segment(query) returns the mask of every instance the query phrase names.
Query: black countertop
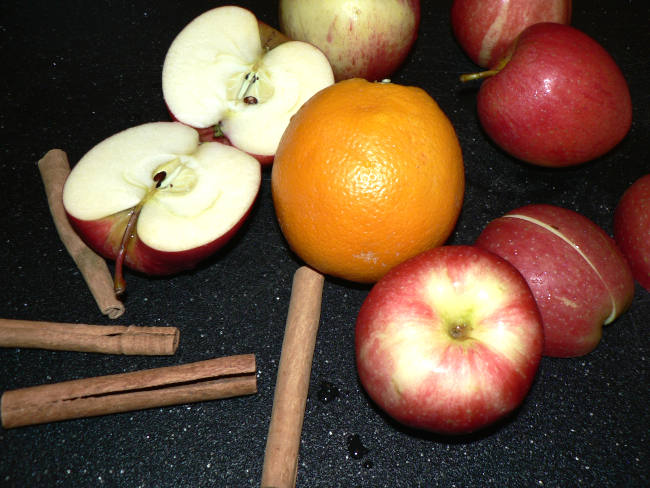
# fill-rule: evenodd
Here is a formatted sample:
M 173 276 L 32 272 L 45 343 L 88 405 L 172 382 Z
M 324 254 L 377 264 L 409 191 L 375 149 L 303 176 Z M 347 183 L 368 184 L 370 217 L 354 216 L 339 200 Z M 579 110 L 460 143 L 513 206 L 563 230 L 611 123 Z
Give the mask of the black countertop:
M 125 315 L 114 321 L 102 316 L 54 229 L 36 163 L 51 147 L 66 150 L 73 165 L 89 148 L 115 132 L 141 123 L 169 119 L 161 97 L 160 74 L 165 52 L 176 33 L 194 17 L 220 2 L 142 2 L 138 1 L 38 2 L 3 2 L 1 22 L 0 194 L 3 200 L 0 264 L 4 270 L 0 295 L 0 317 L 98 324 L 177 326 L 181 332 L 180 348 L 173 357 L 133 357 L 9 348 L 0 350 L 0 391 L 54 382 L 192 362 L 232 354 L 253 353 L 257 356 L 259 392 L 253 396 L 89 418 L 0 431 L 0 487 L 99 486 L 162 487 L 258 486 L 293 273 L 302 262 L 289 252 L 276 223 L 270 197 L 270 170 L 264 170 L 261 195 L 250 219 L 231 245 L 193 272 L 158 280 L 129 273 Z M 535 384 L 521 409 L 509 420 L 471 437 L 449 438 L 404 429 L 387 418 L 368 399 L 356 378 L 353 348 L 354 320 L 369 287 L 329 279 L 325 282 L 320 330 L 317 339 L 299 461 L 298 485 L 307 487 L 520 486 L 646 486 L 650 485 L 648 364 L 650 356 L 650 295 L 638 285 L 631 309 L 604 331 L 602 342 L 592 354 L 572 359 L 543 358 Z M 451 1 L 423 2 L 419 39 L 403 68 L 391 78 L 395 82 L 423 87 L 436 99 L 455 126 L 464 151 L 467 185 L 464 209 L 450 243 L 471 244 L 488 221 L 527 203 L 550 203 L 570 208 L 587 216 L 611 234 L 613 210 L 624 189 L 649 170 L 650 5 L 644 0 L 574 0 L 573 24 L 599 41 L 616 58 L 630 85 L 635 117 L 629 136 L 612 152 L 591 163 L 563 170 L 548 170 L 520 163 L 495 148 L 481 132 L 475 113 L 476 84 L 461 86 L 457 75 L 477 69 L 455 43 L 448 20 Z M 277 26 L 277 2 L 239 1 L 268 23 Z M 356 459 L 348 442 L 352 435 L 368 453 Z

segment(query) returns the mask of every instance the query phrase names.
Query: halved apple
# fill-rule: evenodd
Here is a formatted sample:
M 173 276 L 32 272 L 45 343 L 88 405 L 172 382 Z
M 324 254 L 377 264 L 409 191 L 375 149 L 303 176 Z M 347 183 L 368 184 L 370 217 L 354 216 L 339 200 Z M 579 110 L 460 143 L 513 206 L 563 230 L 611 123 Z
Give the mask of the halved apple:
M 63 192 L 63 204 L 72 225 L 89 246 L 104 257 L 116 260 L 116 292 L 122 292 L 124 285 L 121 275 L 122 262 L 132 269 L 154 275 L 166 275 L 189 269 L 224 245 L 236 232 L 245 220 L 256 199 L 261 183 L 261 166 L 255 158 L 235 148 L 214 142 L 200 143 L 198 131 L 179 122 L 154 122 L 127 129 L 102 141 L 82 157 L 72 170 L 66 181 Z
M 284 42 L 269 50 L 265 49 L 261 39 L 260 26 L 254 14 L 242 7 L 224 6 L 207 11 L 188 24 L 173 41 L 164 60 L 162 79 L 163 96 L 169 110 L 175 119 L 200 131 L 204 140 L 225 137 L 230 144 L 254 156 L 263 164 L 271 164 L 281 136 L 292 116 L 314 93 L 334 83 L 332 70 L 326 57 L 319 49 L 307 43 L 296 41 Z

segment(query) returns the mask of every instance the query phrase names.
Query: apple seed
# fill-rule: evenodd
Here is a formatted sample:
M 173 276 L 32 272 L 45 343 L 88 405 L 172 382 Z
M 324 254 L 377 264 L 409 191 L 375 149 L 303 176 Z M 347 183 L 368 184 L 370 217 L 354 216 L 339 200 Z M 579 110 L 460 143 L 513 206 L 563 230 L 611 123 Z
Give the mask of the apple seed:
M 166 176 L 166 172 L 164 171 L 160 171 L 154 175 L 153 179 L 156 183 L 156 188 L 159 188 L 162 182 L 165 178 Z

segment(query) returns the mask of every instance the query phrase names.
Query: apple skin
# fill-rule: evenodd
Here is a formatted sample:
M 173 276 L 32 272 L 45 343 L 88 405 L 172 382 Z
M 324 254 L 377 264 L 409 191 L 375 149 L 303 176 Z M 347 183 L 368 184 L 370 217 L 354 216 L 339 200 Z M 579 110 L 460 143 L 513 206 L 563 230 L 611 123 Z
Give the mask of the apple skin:
M 269 25 L 262 21 L 258 20 L 258 23 L 262 47 L 266 52 L 278 46 L 283 43 L 292 40 L 284 34 L 278 30 Z
M 478 65 L 485 68 L 493 66 L 502 58 L 511 44 L 525 28 L 540 22 L 553 22 L 565 24 L 570 24 L 572 9 L 572 0 L 454 0 L 451 10 L 451 23 L 454 34 L 460 45 L 469 57 Z
M 202 142 L 216 142 L 230 146 L 235 147 L 226 136 L 215 136 L 215 128 L 214 127 L 200 128 L 193 127 L 199 134 L 199 140 Z M 274 155 L 263 155 L 248 153 L 252 156 L 257 159 L 262 166 L 266 167 L 271 166 L 274 160 Z M 177 122 L 179 121 L 170 113 L 173 120 Z
M 551 167 L 564 167 L 583 163 L 604 155 L 618 144 L 628 133 L 632 120 L 632 105 L 628 85 L 616 63 L 603 47 L 587 35 L 570 26 L 554 23 L 539 23 L 525 29 L 512 47 L 512 57 L 505 60 L 505 66 L 496 68 L 497 73 L 484 80 L 478 94 L 477 107 L 480 122 L 488 136 L 501 148 L 516 158 L 537 165 Z
M 426 251 L 395 267 L 376 283 L 362 305 L 356 321 L 355 339 L 356 361 L 360 381 L 372 400 L 391 417 L 405 425 L 442 434 L 465 434 L 478 430 L 507 416 L 520 405 L 530 389 L 540 363 L 544 337 L 541 320 L 533 295 L 520 273 L 506 261 L 494 254 L 473 246 L 443 246 Z M 457 326 L 466 328 L 458 333 Z
M 613 240 L 599 226 L 577 212 L 557 206 L 542 204 L 533 204 L 513 210 L 489 223 L 476 240 L 475 245 L 493 252 L 513 264 L 525 278 L 535 297 L 543 320 L 545 336 L 544 356 L 575 357 L 584 355 L 596 348 L 601 339 L 603 325 L 611 323 L 629 307 L 634 295 L 634 283 L 630 268 Z
M 420 0 L 328 0 L 280 0 L 279 5 L 280 30 L 292 39 L 308 42 L 322 50 L 330 61 L 336 81 L 357 77 L 375 81 L 387 78 L 402 64 L 416 39 L 420 20 Z
M 253 205 L 231 229 L 215 240 L 203 245 L 183 251 L 169 252 L 152 248 L 138 238 L 137 233 L 129 242 L 124 262 L 131 270 L 138 271 L 151 276 L 166 276 L 193 269 L 201 262 L 213 254 L 230 241 L 242 226 L 250 214 Z M 129 216 L 129 211 L 124 211 L 115 215 L 102 219 L 90 221 L 78 219 L 67 213 L 68 220 L 77 233 L 88 246 L 105 258 L 115 260 L 118 254 L 122 238 Z
M 634 277 L 646 290 L 650 291 L 650 174 L 646 174 L 634 182 L 623 194 L 617 206 L 614 216 L 614 238 L 630 265 Z

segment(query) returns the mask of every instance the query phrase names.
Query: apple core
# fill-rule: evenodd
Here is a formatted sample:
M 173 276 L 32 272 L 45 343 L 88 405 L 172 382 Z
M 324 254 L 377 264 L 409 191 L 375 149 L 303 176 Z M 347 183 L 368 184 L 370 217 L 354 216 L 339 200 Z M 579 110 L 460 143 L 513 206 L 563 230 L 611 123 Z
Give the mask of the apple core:
M 137 205 L 127 211 L 129 216 L 122 237 L 115 262 L 114 289 L 117 296 L 123 294 L 126 288 L 123 270 L 124 261 L 128 252 L 130 241 L 135 238 L 137 221 L 145 204 L 160 192 L 181 193 L 188 193 L 193 189 L 197 181 L 196 173 L 190 168 L 181 162 L 180 158 L 174 158 L 156 169 L 152 177 L 153 184 Z
M 202 137 L 209 141 L 225 138 L 229 144 L 256 157 L 263 164 L 271 164 L 281 137 L 291 117 L 305 101 L 318 91 L 334 82 L 332 69 L 325 55 L 317 48 L 304 42 L 286 40 L 270 48 L 266 45 L 269 27 L 259 22 L 251 11 L 237 6 L 220 6 L 204 12 L 184 27 L 170 45 L 163 64 L 162 77 L 163 98 L 173 118 L 200 131 Z
M 180 160 L 180 158 L 175 158 L 157 168 L 154 172 L 153 180 L 155 184 L 154 190 L 159 191 L 167 191 L 173 193 L 187 193 L 193 190 L 197 183 L 197 176 L 195 171 Z

